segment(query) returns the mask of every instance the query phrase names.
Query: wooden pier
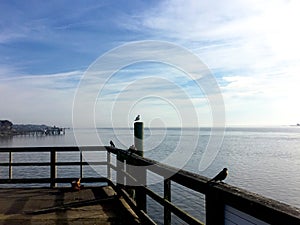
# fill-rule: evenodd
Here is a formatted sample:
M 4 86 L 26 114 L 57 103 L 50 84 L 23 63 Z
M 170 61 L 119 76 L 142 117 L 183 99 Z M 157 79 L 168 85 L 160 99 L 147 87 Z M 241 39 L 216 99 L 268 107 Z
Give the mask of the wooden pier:
M 23 135 L 36 136 L 40 136 L 57 135 L 65 135 L 65 128 L 53 127 L 49 127 L 43 130 L 39 129 L 38 129 L 20 130 L 16 132 L 15 131 L 15 135 Z
M 118 196 L 114 189 L 110 186 L 101 186 L 99 187 L 92 187 L 83 189 L 79 191 L 73 191 L 69 188 L 22 188 L 0 189 L 0 224 L 14 224 L 18 225 L 23 224 L 45 224 L 49 225 L 56 224 L 79 224 L 99 224 L 103 225 L 116 224 L 135 225 L 140 223 L 138 218 L 131 210 L 121 197 Z
M 24 219 L 24 224 L 76 224 L 75 221 L 82 221 L 77 224 L 127 224 L 124 218 L 128 218 L 129 224 L 158 224 L 147 213 L 147 201 L 149 197 L 163 207 L 164 225 L 172 224 L 171 214 L 175 215 L 188 224 L 202 224 L 215 225 L 224 224 L 228 225 L 239 224 L 256 224 L 260 225 L 273 224 L 278 225 L 283 224 L 300 225 L 300 210 L 290 206 L 232 186 L 222 183 L 211 185 L 207 184 L 208 178 L 182 170 L 178 171 L 174 168 L 143 157 L 132 151 L 103 146 L 95 147 L 36 147 L 14 148 L 0 148 L 1 154 L 7 154 L 7 162 L 0 162 L 0 168 L 6 168 L 8 173 L 5 177 L 0 178 L 0 224 L 19 224 Z M 184 187 L 203 194 L 205 198 L 204 206 L 206 217 L 204 222 L 191 215 L 172 202 L 171 192 L 174 182 Z M 82 177 L 82 181 L 85 185 L 84 189 L 77 192 L 71 191 L 70 182 L 77 177 L 63 178 L 57 173 L 57 169 L 66 166 L 79 167 L 78 177 Z M 49 167 L 49 178 L 14 178 L 13 171 L 15 167 L 37 168 L 42 167 Z M 16 153 L 28 153 L 35 154 L 45 153 L 49 155 L 49 162 L 14 162 L 13 157 Z M 148 171 L 163 177 L 163 196 L 156 193 L 147 186 Z M 84 167 L 89 165 L 103 166 L 106 170 L 106 177 L 84 177 Z M 104 161 L 85 162 L 83 155 L 85 152 L 104 153 L 106 156 Z M 78 161 L 59 161 L 56 154 L 71 153 L 78 154 Z M 33 187 L 24 189 L 17 188 L 11 189 L 14 184 L 20 186 L 20 184 L 45 185 L 42 189 Z M 60 188 L 58 184 L 65 184 L 70 187 Z M 133 188 L 135 192 L 135 197 L 129 194 Z M 89 188 L 90 183 L 96 184 L 95 188 Z M 132 165 L 136 166 L 137 170 L 130 169 Z M 42 218 L 47 218 L 44 223 Z

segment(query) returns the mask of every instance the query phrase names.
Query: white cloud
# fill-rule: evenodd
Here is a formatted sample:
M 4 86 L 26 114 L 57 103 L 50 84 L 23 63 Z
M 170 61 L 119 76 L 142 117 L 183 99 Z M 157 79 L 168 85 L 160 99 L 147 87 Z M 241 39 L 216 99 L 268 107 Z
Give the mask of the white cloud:
M 232 0 L 192 1 L 174 0 L 160 2 L 152 8 L 148 8 L 129 19 L 125 18 L 120 23 L 127 28 L 140 32 L 145 37 L 178 43 L 193 51 L 215 74 L 224 96 L 228 115 L 228 123 L 275 123 L 296 120 L 300 112 L 296 103 L 300 94 L 298 90 L 300 67 L 300 33 L 298 28 L 300 5 L 300 1 L 268 0 Z M 105 80 L 102 75 L 111 69 L 112 64 L 133 57 L 143 60 L 144 52 L 129 52 L 126 56 L 116 55 L 113 62 L 107 61 L 104 67 L 89 72 L 90 77 L 82 81 L 86 86 L 82 93 L 81 100 L 86 102 L 86 106 L 94 107 L 100 97 L 105 110 L 98 113 L 103 116 L 97 122 L 110 126 L 112 114 L 119 125 L 126 126 L 128 120 L 141 110 L 146 120 L 151 121 L 159 112 L 158 104 L 160 103 L 164 113 L 170 115 L 165 118 L 166 123 L 174 125 L 180 122 L 167 100 L 187 111 L 187 99 L 192 101 L 199 119 L 211 122 L 209 104 L 200 89 L 192 82 L 204 74 L 197 74 L 193 79 L 175 68 L 162 69 L 153 65 L 123 68 L 112 80 Z M 0 70 L 0 104 L 6 106 L 1 109 L 1 117 L 18 118 L 20 123 L 29 120 L 42 122 L 46 117 L 48 121 L 57 121 L 71 123 L 73 99 L 82 71 L 75 71 L 66 73 L 29 75 L 23 73 L 19 74 L 18 70 L 1 65 Z M 48 39 L 50 33 L 51 41 L 59 40 L 61 32 L 83 23 L 76 12 L 61 21 L 56 19 L 16 21 L 16 26 L 8 27 L 0 33 L 0 43 L 6 43 L 19 38 Z M 181 67 L 194 64 L 175 52 L 174 54 L 160 55 L 161 59 L 165 59 L 177 57 Z M 112 110 L 118 104 L 123 107 L 129 107 L 125 123 L 121 110 Z M 98 98 L 94 97 L 103 83 L 107 84 L 104 91 Z M 133 103 L 142 96 L 151 96 L 152 98 L 146 98 L 134 107 Z M 85 106 L 80 109 L 83 126 L 85 119 Z M 158 54 L 160 47 L 148 49 L 154 55 Z M 95 7 L 88 7 L 84 13 L 88 14 Z M 79 47 L 87 49 L 80 41 Z M 163 77 L 168 83 L 161 82 Z M 87 22 L 93 24 L 93 18 Z M 156 94 L 162 98 L 153 98 Z M 54 29 L 61 29 L 57 34 Z
M 79 71 L 72 72 L 48 75 L 24 76 L 19 77 L 15 76 L 3 78 L 0 79 L 0 92 L 1 118 L 11 119 L 15 123 L 39 123 L 52 125 L 53 123 L 65 126 L 70 126 L 72 117 L 72 104 L 78 80 L 83 73 Z
M 137 30 L 145 30 L 155 38 L 175 41 L 193 50 L 212 70 L 220 82 L 225 101 L 228 117 L 228 123 L 245 123 L 247 115 L 252 114 L 247 123 L 259 124 L 263 123 L 278 124 L 300 119 L 295 113 L 287 113 L 291 109 L 300 115 L 300 109 L 296 106 L 297 98 L 300 94 L 297 87 L 299 83 L 300 43 L 300 33 L 297 25 L 300 20 L 300 2 L 296 0 L 287 1 L 283 0 L 270 1 L 252 0 L 241 1 L 237 0 L 231 1 L 188 1 L 177 0 L 173 1 L 165 1 L 143 13 L 135 24 Z

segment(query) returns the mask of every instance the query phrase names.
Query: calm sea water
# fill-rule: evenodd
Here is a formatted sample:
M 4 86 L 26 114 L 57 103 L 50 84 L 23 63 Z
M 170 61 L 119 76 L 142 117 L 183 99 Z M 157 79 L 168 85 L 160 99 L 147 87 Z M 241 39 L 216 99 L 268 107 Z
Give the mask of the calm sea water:
M 209 177 L 213 177 L 224 167 L 228 167 L 229 175 L 225 182 L 300 208 L 300 127 L 287 127 L 257 128 L 227 128 L 224 137 L 221 147 L 213 161 L 207 169 L 199 172 L 199 163 L 208 143 L 210 136 L 210 129 L 206 128 L 198 129 L 145 129 L 145 156 L 172 165 L 176 164 L 176 157 L 178 153 L 187 152 L 187 160 L 178 164 L 186 170 Z M 85 145 L 109 145 L 109 141 L 113 140 L 118 148 L 128 148 L 133 142 L 133 131 L 129 129 L 81 129 L 79 130 L 67 130 L 66 135 L 58 136 L 44 136 L 40 137 L 28 136 L 18 136 L 7 139 L 0 139 L 0 146 L 4 147 L 21 146 L 58 146 Z M 203 220 L 204 200 L 202 194 L 196 194 L 191 191 L 185 190 L 178 185 L 174 185 L 172 192 L 172 201 L 184 208 L 195 216 Z M 157 222 L 162 222 L 162 207 L 153 208 L 155 204 L 149 199 L 148 208 L 149 213 L 155 215 Z M 32 156 L 19 154 L 13 158 L 17 161 L 23 161 L 34 160 Z M 162 193 L 162 182 L 157 182 L 149 187 Z M 25 175 L 23 169 L 14 170 L 14 175 L 21 177 Z M 70 168 L 64 168 L 64 172 L 71 176 L 74 171 Z M 162 180 L 149 172 L 149 180 Z M 47 160 L 47 156 L 39 155 L 39 161 Z M 68 159 L 76 160 L 76 156 L 68 155 Z M 94 168 L 88 168 L 86 172 L 92 174 Z M 174 224 L 182 224 L 182 222 L 174 218 Z M 5 160 L 6 156 L 0 154 L 1 161 Z M 7 172 L 1 170 L 0 177 Z M 44 176 L 42 169 L 39 176 Z M 48 175 L 45 167 L 44 174 Z M 75 132 L 77 139 L 73 136 Z

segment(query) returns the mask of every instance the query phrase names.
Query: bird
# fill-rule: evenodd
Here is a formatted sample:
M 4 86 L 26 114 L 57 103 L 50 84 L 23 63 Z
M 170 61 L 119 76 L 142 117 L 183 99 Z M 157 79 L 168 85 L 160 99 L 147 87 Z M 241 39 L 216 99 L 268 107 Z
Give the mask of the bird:
M 216 182 L 221 181 L 219 182 L 223 181 L 227 176 L 228 174 L 228 170 L 229 169 L 225 168 L 220 172 L 215 176 L 215 177 L 208 181 L 208 183 L 215 181 Z
M 135 119 L 135 121 L 139 121 L 140 119 L 140 115 L 138 115 Z
M 110 143 L 111 147 L 115 148 L 115 145 L 111 139 Z
M 72 188 L 75 192 L 76 189 L 78 191 L 80 190 L 85 186 L 81 185 L 81 178 L 78 178 L 78 179 L 71 182 Z

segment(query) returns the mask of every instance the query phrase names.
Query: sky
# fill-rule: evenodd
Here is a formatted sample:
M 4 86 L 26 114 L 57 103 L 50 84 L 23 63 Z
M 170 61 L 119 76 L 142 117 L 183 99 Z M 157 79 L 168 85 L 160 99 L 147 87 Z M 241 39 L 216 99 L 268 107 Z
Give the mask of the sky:
M 126 127 L 131 126 L 136 115 L 140 114 L 146 126 L 190 127 L 199 126 L 212 126 L 215 119 L 212 93 L 207 93 L 205 81 L 198 77 L 192 76 L 179 66 L 156 60 L 169 43 L 196 56 L 208 69 L 201 76 L 208 71 L 217 82 L 224 106 L 225 126 L 264 126 L 293 125 L 300 122 L 300 107 L 298 99 L 300 95 L 300 32 L 299 28 L 300 14 L 300 2 L 296 0 L 218 0 L 206 1 L 202 0 L 136 1 L 109 1 L 44 1 L 30 0 L 26 1 L 0 0 L 0 119 L 10 119 L 14 124 L 27 123 L 44 124 L 71 127 Z M 128 45 L 134 47 L 123 54 L 110 58 L 109 65 L 115 65 L 119 58 L 130 59 L 138 55 L 141 59 L 109 73 L 109 79 L 104 79 L 104 66 L 100 67 L 102 59 L 111 54 L 116 50 Z M 152 53 L 154 60 L 145 61 L 141 52 L 136 52 L 137 45 L 144 41 L 155 41 L 159 43 L 167 43 L 161 48 L 152 48 L 144 54 Z M 175 57 L 179 60 L 179 55 L 166 54 L 164 59 Z M 189 58 L 184 58 L 180 63 L 190 65 Z

